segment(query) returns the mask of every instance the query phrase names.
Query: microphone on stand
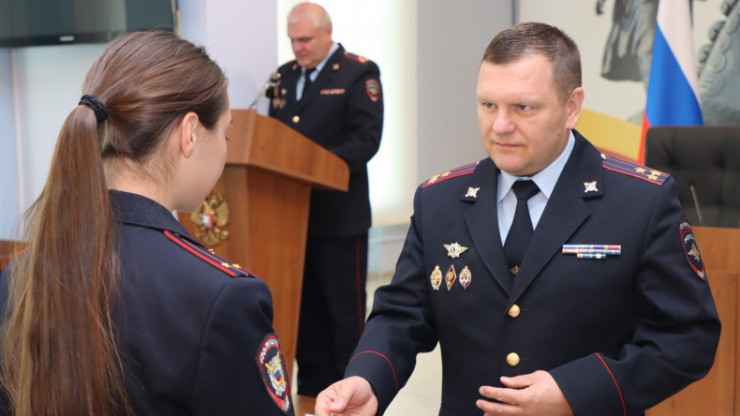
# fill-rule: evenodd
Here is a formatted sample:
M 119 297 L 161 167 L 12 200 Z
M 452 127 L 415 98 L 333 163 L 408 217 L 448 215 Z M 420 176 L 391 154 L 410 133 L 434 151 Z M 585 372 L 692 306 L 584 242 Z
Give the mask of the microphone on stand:
M 697 194 L 695 190 L 695 184 L 691 183 L 689 187 L 697 213 L 698 220 L 700 226 L 703 226 L 703 219 L 700 210 Z
M 265 84 L 261 91 L 257 95 L 252 103 L 249 107 L 249 109 L 254 109 L 262 96 L 273 99 L 281 99 L 282 97 L 280 82 L 281 74 L 279 73 L 273 73 Z

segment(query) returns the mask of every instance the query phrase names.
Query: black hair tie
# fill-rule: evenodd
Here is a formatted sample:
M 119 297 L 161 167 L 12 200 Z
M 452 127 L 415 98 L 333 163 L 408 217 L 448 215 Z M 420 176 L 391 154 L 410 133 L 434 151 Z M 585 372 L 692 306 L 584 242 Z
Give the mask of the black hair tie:
M 86 95 L 88 94 L 82 96 L 78 104 L 81 105 L 85 105 L 89 107 L 95 112 L 96 118 L 98 122 L 102 122 L 108 118 L 108 113 L 106 108 L 104 104 L 100 102 L 97 98 L 92 95 Z

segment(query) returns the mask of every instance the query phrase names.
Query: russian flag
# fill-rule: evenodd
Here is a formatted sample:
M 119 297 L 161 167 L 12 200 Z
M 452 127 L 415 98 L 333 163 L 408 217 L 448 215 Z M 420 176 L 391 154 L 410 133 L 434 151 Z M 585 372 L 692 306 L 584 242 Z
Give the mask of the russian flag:
M 647 130 L 652 127 L 665 126 L 691 126 L 704 125 L 701 110 L 696 61 L 692 38 L 690 5 L 688 0 L 664 0 L 659 2 L 657 14 L 657 22 L 647 94 L 647 99 L 638 159 L 639 163 L 644 163 L 645 137 Z

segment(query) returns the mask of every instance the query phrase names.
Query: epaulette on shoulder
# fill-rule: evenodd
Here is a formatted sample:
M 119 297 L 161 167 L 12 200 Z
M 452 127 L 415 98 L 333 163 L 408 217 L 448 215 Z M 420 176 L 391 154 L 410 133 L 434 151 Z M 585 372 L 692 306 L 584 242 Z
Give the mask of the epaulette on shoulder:
M 602 153 L 602 167 L 605 169 L 643 180 L 656 185 L 662 186 L 669 177 L 669 174 L 653 169 L 633 162 Z
M 164 233 L 167 238 L 180 247 L 206 263 L 234 278 L 239 277 L 255 277 L 254 275 L 243 269 L 238 264 L 234 264 L 216 255 L 212 252 L 199 245 L 195 244 L 179 234 L 165 230 Z
M 362 64 L 366 64 L 369 60 L 367 58 L 348 52 L 345 51 L 344 56 L 345 58 Z
M 457 177 L 464 176 L 472 174 L 479 162 L 477 161 L 448 171 L 441 174 L 435 175 L 422 184 L 421 187 L 424 188 L 432 185 L 438 183 Z

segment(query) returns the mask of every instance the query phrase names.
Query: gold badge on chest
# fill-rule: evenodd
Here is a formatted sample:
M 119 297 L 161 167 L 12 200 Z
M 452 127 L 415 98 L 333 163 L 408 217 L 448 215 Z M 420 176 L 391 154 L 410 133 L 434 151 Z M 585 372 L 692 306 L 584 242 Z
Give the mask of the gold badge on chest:
M 459 258 L 460 254 L 461 254 L 468 250 L 468 247 L 465 247 L 461 245 L 457 242 L 449 244 L 443 244 L 444 247 L 447 251 L 448 256 L 452 258 Z
M 435 268 L 430 276 L 430 281 L 432 285 L 433 290 L 438 291 L 441 285 L 441 282 L 443 278 L 442 274 L 440 270 L 439 266 L 435 266 Z

